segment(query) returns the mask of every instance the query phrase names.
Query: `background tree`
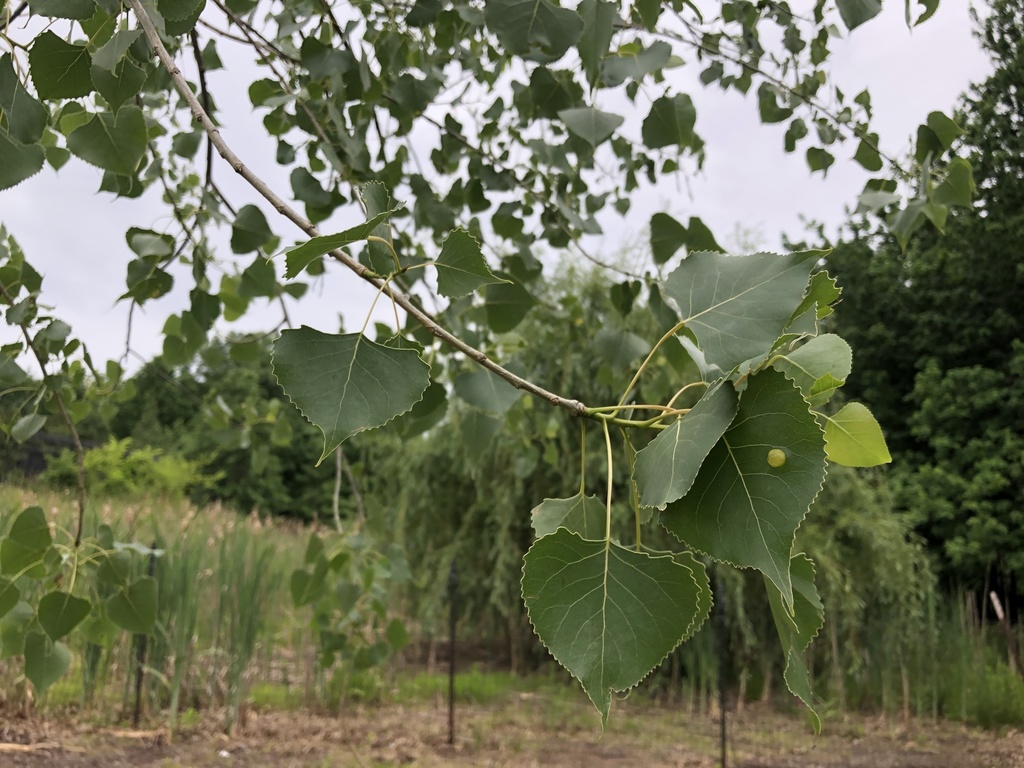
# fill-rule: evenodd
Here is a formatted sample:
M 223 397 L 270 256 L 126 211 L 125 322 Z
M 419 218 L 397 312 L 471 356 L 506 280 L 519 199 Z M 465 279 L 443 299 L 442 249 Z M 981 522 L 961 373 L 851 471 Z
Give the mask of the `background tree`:
M 1020 299 L 1024 285 L 1020 244 L 1024 238 L 1024 150 L 1020 129 L 1020 96 L 1024 83 L 1024 5 L 1018 0 L 995 0 L 988 15 L 977 21 L 979 38 L 995 65 L 993 74 L 964 97 L 959 118 L 965 127 L 964 148 L 970 155 L 979 186 L 975 209 L 951 214 L 943 237 L 921 232 L 904 251 L 883 233 L 858 228 L 827 257 L 828 267 L 848 289 L 836 316 L 836 326 L 857 350 L 858 369 L 849 382 L 849 393 L 870 403 L 885 430 L 895 458 L 896 507 L 905 512 L 939 557 L 946 580 L 980 587 L 989 579 L 1017 581 L 1022 573 L 1024 495 L 1020 494 L 1021 404 L 1019 381 L 1024 320 Z

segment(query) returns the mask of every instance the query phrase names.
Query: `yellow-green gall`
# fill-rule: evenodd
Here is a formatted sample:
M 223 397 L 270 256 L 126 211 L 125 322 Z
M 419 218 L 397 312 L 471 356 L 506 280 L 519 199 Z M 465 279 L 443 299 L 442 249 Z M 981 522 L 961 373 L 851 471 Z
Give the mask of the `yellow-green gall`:
M 768 452 L 767 459 L 770 466 L 774 468 L 779 468 L 785 465 L 787 458 L 787 454 L 783 449 L 773 448 Z

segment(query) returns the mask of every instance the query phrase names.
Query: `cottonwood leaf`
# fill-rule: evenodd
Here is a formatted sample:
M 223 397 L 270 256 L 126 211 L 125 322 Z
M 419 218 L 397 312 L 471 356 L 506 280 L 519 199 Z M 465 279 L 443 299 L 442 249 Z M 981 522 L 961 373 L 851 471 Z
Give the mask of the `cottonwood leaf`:
M 304 326 L 297 330 L 287 330 L 274 342 L 273 367 L 276 378 L 295 405 L 324 434 L 324 447 L 317 465 L 345 440 L 359 432 L 380 426 L 412 408 L 422 397 L 430 382 L 429 367 L 414 350 L 390 348 L 372 341 L 359 334 L 327 334 Z
M 718 560 L 741 567 L 758 569 L 778 587 L 788 607 L 793 605 L 793 595 L 789 565 L 796 530 L 821 488 L 826 471 L 823 434 L 799 391 L 779 372 L 769 369 L 750 377 L 740 400 L 735 420 L 704 461 L 687 495 L 669 505 L 662 516 L 663 525 L 684 543 Z M 785 463 L 776 467 L 768 462 L 771 449 L 785 452 Z
M 496 333 L 505 333 L 514 329 L 524 318 L 529 311 L 537 304 L 537 300 L 519 283 L 510 282 L 488 285 L 485 292 L 485 312 L 489 328 Z
M 434 380 L 425 391 L 422 399 L 409 411 L 395 419 L 394 424 L 398 432 L 402 437 L 407 438 L 422 434 L 436 425 L 444 418 L 448 407 L 447 391 L 444 385 Z
M 108 618 L 123 629 L 134 634 L 148 634 L 152 631 L 156 621 L 158 592 L 155 578 L 143 577 L 121 589 L 106 601 L 106 609 Z
M 29 63 L 32 79 L 39 97 L 46 99 L 75 98 L 89 94 L 94 89 L 90 75 L 91 57 L 85 45 L 76 45 L 68 43 L 52 32 L 48 30 L 36 37 L 29 54 Z
M 596 147 L 612 136 L 615 131 L 624 123 L 624 118 L 615 114 L 599 110 L 593 107 L 584 107 L 558 111 L 558 115 L 569 131 L 587 141 L 591 146 Z
M 653 149 L 674 146 L 684 147 L 690 145 L 694 138 L 693 129 L 697 113 L 691 99 L 687 94 L 678 94 L 673 97 L 665 96 L 658 99 L 653 103 L 650 111 L 642 126 L 642 141 L 648 148 Z
M 834 391 L 846 380 L 852 369 L 852 350 L 847 342 L 835 334 L 825 334 L 812 338 L 798 348 L 775 359 L 771 365 L 792 380 L 812 405 L 820 405 L 826 402 Z
M 637 453 L 634 471 L 641 506 L 660 508 L 683 497 L 690 489 L 704 461 L 728 428 L 737 412 L 738 398 L 733 384 L 723 380 L 711 387 L 691 411 L 664 430 L 644 448 Z
M 603 0 L 582 0 L 577 9 L 584 23 L 583 29 L 577 47 L 589 83 L 594 86 L 601 70 L 601 60 L 607 54 L 614 32 L 614 24 L 618 14 L 617 4 Z
M 25 675 L 32 683 L 40 695 L 44 692 L 62 677 L 70 665 L 71 653 L 63 643 L 55 642 L 42 632 L 30 632 L 25 636 L 24 645 Z
M 44 414 L 35 413 L 22 416 L 11 426 L 10 437 L 19 443 L 24 443 L 33 436 L 45 425 L 47 418 Z
M 508 283 L 509 281 L 495 276 L 489 269 L 485 260 L 478 240 L 465 230 L 458 228 L 448 235 L 434 264 L 437 271 L 438 292 L 450 299 L 460 298 L 472 293 L 482 286 L 489 284 Z
M 93 65 L 90 71 L 93 82 L 97 91 L 108 103 L 112 110 L 118 110 L 127 102 L 133 99 L 141 90 L 147 78 L 146 71 L 127 57 L 118 62 L 112 71 Z
M 25 575 L 34 578 L 39 578 L 46 574 L 45 558 L 52 544 L 52 539 L 45 515 L 40 507 L 29 507 L 22 511 L 15 520 L 5 538 L 0 543 L 0 573 L 17 576 Z
M 650 241 L 653 261 L 657 264 L 662 264 L 666 262 L 687 242 L 688 232 L 686 227 L 668 214 L 660 212 L 653 215 L 650 222 Z
M 651 345 L 648 341 L 626 330 L 610 328 L 602 328 L 595 335 L 593 341 L 594 347 L 598 354 L 612 365 L 618 368 L 626 368 L 638 358 L 645 355 L 650 351 Z
M 19 602 L 21 594 L 18 588 L 12 580 L 4 578 L 0 578 L 0 618 L 6 616 Z
M 202 0 L 157 0 L 157 8 L 166 21 L 182 21 L 188 19 L 202 3 Z
M 92 59 L 93 66 L 101 68 L 110 72 L 114 72 L 118 64 L 124 57 L 132 45 L 142 34 L 142 29 L 120 29 L 111 36 L 111 38 L 94 52 Z
M 78 157 L 99 168 L 121 176 L 130 176 L 136 171 L 146 152 L 148 140 L 145 118 L 140 108 L 134 105 L 124 105 L 115 113 L 107 111 L 96 114 L 86 123 L 72 131 L 67 139 L 67 148 Z
M 0 190 L 11 188 L 33 176 L 41 170 L 45 161 L 45 150 L 37 144 L 23 144 L 10 140 L 0 131 Z
M 258 250 L 273 239 L 273 235 L 265 216 L 257 206 L 248 204 L 240 208 L 232 224 L 231 248 L 234 253 L 243 254 Z
M 96 13 L 97 7 L 95 0 L 29 0 L 29 7 L 32 15 L 75 20 L 88 20 Z
M 616 87 L 628 79 L 639 81 L 649 74 L 660 71 L 668 64 L 672 54 L 671 46 L 663 41 L 656 41 L 646 48 L 631 54 L 623 54 L 621 48 L 618 55 L 607 58 L 603 61 L 601 70 L 603 83 L 609 87 Z
M 483 411 L 496 415 L 503 415 L 519 400 L 523 393 L 500 377 L 488 370 L 480 368 L 472 371 L 461 372 L 455 378 L 453 384 L 456 395 L 465 402 Z
M 7 53 L 0 57 L 0 110 L 6 119 L 8 132 L 13 139 L 22 144 L 34 144 L 42 137 L 49 117 L 49 112 L 45 106 L 31 96 L 22 84 L 14 68 L 11 54 Z
M 790 691 L 806 705 L 810 712 L 816 734 L 821 732 L 820 719 L 813 708 L 813 697 L 807 667 L 802 654 L 824 623 L 824 610 L 814 583 L 814 565 L 806 555 L 800 553 L 791 558 L 791 577 L 794 595 L 792 611 L 788 610 L 777 587 L 766 578 L 765 582 L 772 614 L 780 639 L 786 659 L 784 678 Z
M 891 462 L 891 457 L 879 424 L 869 410 L 862 403 L 848 403 L 837 413 L 831 416 L 821 414 L 826 423 L 824 433 L 828 459 L 835 463 L 852 467 L 870 467 Z
M 530 620 L 542 642 L 554 656 L 582 685 L 606 724 L 614 691 L 626 691 L 637 684 L 686 637 L 701 607 L 700 588 L 692 570 L 669 556 L 653 556 L 604 541 L 586 541 L 563 527 L 535 541 L 524 559 L 522 592 Z
M 788 323 L 794 310 L 803 298 L 810 272 L 820 254 L 809 251 L 785 255 L 763 253 L 741 256 L 704 252 L 691 253 L 666 279 L 662 292 L 674 301 L 680 317 L 696 337 L 708 363 L 719 366 L 723 371 L 730 371 L 742 362 L 767 354 Z
M 390 195 L 385 185 L 380 182 L 371 182 L 364 185 L 360 190 L 360 195 L 364 202 L 366 217 L 371 220 L 380 215 L 395 208 L 391 203 Z M 370 268 L 380 275 L 387 275 L 395 269 L 395 263 L 391 248 L 386 244 L 374 241 L 370 241 L 367 246 Z M 392 228 L 388 217 L 381 221 L 368 235 L 381 238 L 394 247 Z
M 531 511 L 531 523 L 537 538 L 550 535 L 560 528 L 564 528 L 586 540 L 593 541 L 604 540 L 607 532 L 607 518 L 605 505 L 595 496 L 585 495 L 581 492 L 572 497 L 563 499 L 546 499 Z
M 39 624 L 51 640 L 57 641 L 68 634 L 89 615 L 91 608 L 89 601 L 74 596 L 66 592 L 60 591 L 53 591 L 42 597 L 37 608 L 37 612 Z
M 850 31 L 878 15 L 882 9 L 882 0 L 836 0 L 836 4 L 843 22 Z
M 286 258 L 286 278 L 291 279 L 297 276 L 317 258 L 346 245 L 364 240 L 371 235 L 378 226 L 404 206 L 398 205 L 388 210 L 378 213 L 365 222 L 336 234 L 320 236 L 312 239 L 300 246 L 288 251 Z
M 792 315 L 790 322 L 787 326 L 787 330 L 806 314 L 810 313 L 813 308 L 813 317 L 816 322 L 827 317 L 833 313 L 833 305 L 840 297 L 842 292 L 838 285 L 836 280 L 823 271 L 819 271 L 812 275 L 803 299 Z
M 548 63 L 559 59 L 580 39 L 585 22 L 575 11 L 561 7 L 547 0 L 485 0 L 485 17 L 487 25 L 508 52 L 539 63 Z

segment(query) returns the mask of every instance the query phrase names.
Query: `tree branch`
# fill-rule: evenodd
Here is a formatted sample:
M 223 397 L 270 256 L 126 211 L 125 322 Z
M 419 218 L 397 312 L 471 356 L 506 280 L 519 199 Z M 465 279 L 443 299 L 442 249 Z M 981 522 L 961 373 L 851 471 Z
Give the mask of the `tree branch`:
M 166 48 L 140 0 L 128 0 L 146 35 L 179 93 L 191 109 L 195 118 L 203 128 L 218 152 L 230 166 L 282 215 L 290 220 L 311 238 L 321 234 L 315 226 L 279 196 L 241 160 L 225 142 L 220 132 L 189 87 L 184 77 Z M 384 280 L 374 276 L 370 270 L 341 250 L 333 250 L 330 255 L 360 277 L 377 288 L 385 290 L 393 301 L 435 336 L 517 388 L 541 398 L 576 415 L 584 415 L 584 405 L 578 401 L 562 397 L 520 377 L 488 358 L 486 354 L 463 341 L 445 329 L 415 304 L 408 295 L 396 291 L 389 286 L 384 288 Z
M 9 27 L 10 23 L 17 19 L 28 7 L 28 0 L 24 0 L 17 8 L 0 20 L 0 32 L 4 32 Z
M 79 546 L 82 540 L 87 501 L 84 460 L 84 448 L 77 430 L 66 407 L 61 394 L 59 390 L 51 389 L 60 414 L 70 432 L 75 451 L 77 470 L 77 497 L 78 513 L 77 528 L 74 544 L 75 549 Z M 28 346 L 40 367 L 40 371 L 43 378 L 43 386 L 47 388 L 46 379 L 46 360 L 36 346 L 26 324 L 18 323 L 20 329 Z M 3 283 L 0 283 L 0 292 L 9 305 L 14 305 L 14 298 Z

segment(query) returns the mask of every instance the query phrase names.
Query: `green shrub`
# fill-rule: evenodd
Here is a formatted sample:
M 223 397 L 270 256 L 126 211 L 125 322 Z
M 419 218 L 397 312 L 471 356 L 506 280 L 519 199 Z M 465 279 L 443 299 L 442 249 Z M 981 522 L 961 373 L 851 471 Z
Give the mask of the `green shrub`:
M 112 439 L 100 447 L 88 450 L 84 460 L 87 485 L 92 494 L 119 498 L 149 494 L 179 498 L 204 481 L 198 463 L 149 447 L 133 448 L 131 438 L 119 440 Z M 39 478 L 53 488 L 74 488 L 77 483 L 77 468 L 74 452 L 67 450 L 50 459 L 46 469 Z

